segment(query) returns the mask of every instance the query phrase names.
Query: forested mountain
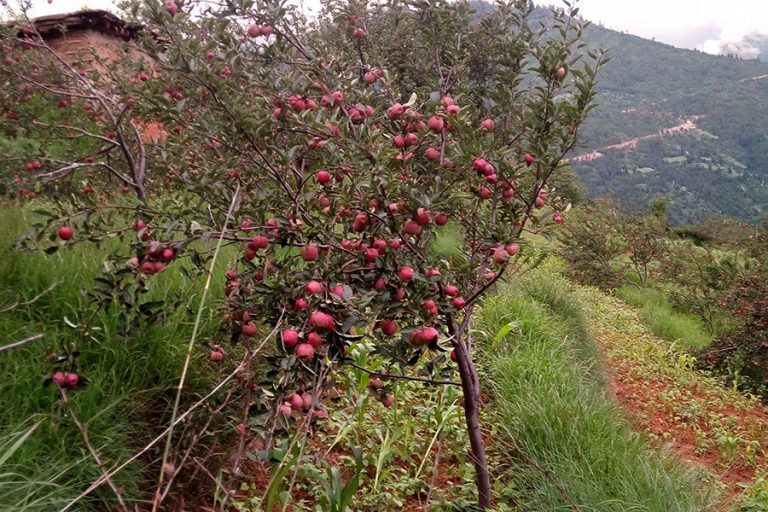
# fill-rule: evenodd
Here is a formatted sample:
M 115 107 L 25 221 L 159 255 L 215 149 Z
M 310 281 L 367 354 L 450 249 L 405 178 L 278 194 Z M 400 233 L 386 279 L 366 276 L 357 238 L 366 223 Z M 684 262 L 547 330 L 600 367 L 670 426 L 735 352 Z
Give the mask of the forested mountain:
M 662 195 L 670 199 L 671 221 L 682 222 L 698 221 L 710 214 L 721 213 L 756 222 L 768 215 L 768 63 L 753 60 L 749 61 L 685 50 L 593 25 L 587 29 L 586 39 L 591 46 L 610 49 L 611 60 L 601 73 L 599 104 L 586 128 L 580 153 L 583 157 L 574 161 L 574 166 L 592 196 L 612 195 L 628 203 L 645 204 L 654 196 Z

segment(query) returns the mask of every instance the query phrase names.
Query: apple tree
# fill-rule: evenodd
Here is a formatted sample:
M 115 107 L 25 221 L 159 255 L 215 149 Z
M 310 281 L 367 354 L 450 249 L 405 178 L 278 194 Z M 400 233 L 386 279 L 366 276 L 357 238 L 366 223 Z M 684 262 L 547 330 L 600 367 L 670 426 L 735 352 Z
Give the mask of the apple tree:
M 464 3 L 406 1 L 397 3 L 326 2 L 319 17 L 311 22 L 284 1 L 169 2 L 127 2 L 123 7 L 132 20 L 144 26 L 140 44 L 153 60 L 127 59 L 119 64 L 126 76 L 108 80 L 109 95 L 91 81 L 70 77 L 81 103 L 104 95 L 94 136 L 110 130 L 116 151 L 104 178 L 120 173 L 132 193 L 84 206 L 77 194 L 34 235 L 38 239 L 61 228 L 61 218 L 74 219 L 88 208 L 88 220 L 59 236 L 70 243 L 114 231 L 115 217 L 101 213 L 124 205 L 137 215 L 122 231 L 132 234 L 131 253 L 114 257 L 130 264 L 106 280 L 118 289 L 130 280 L 143 283 L 185 254 L 203 267 L 208 257 L 190 249 L 192 242 L 220 238 L 239 248 L 239 261 L 227 273 L 223 305 L 227 336 L 234 344 L 274 330 L 278 332 L 251 409 L 256 423 L 287 429 L 299 415 L 322 415 L 322 391 L 340 365 L 349 364 L 348 347 L 364 342 L 388 362 L 388 373 L 374 372 L 384 380 L 412 376 L 437 385 L 458 372 L 481 510 L 492 505 L 491 481 L 479 419 L 481 388 L 475 359 L 472 319 L 487 292 L 512 269 L 520 269 L 526 254 L 525 234 L 562 222 L 567 205 L 551 181 L 568 168 L 563 158 L 577 145 L 580 126 L 593 106 L 595 77 L 605 59 L 600 51 L 587 51 L 580 41 L 584 25 L 571 5 L 544 17 L 526 0 L 500 1 L 489 14 L 479 17 Z M 139 129 L 151 123 L 163 137 L 141 138 Z M 392 404 L 383 387 L 382 402 Z

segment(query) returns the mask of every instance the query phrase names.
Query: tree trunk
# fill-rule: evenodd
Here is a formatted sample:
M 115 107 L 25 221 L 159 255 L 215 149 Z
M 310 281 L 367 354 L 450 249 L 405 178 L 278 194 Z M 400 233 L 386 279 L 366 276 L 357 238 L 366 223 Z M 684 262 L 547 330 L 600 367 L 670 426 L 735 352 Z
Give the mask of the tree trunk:
M 469 351 L 460 338 L 455 344 L 458 365 L 463 390 L 465 419 L 470 442 L 471 454 L 476 473 L 476 484 L 478 492 L 478 510 L 483 511 L 492 506 L 492 494 L 490 478 L 486 457 L 484 440 L 481 433 L 479 421 L 480 395 L 480 388 L 479 381 L 473 360 Z

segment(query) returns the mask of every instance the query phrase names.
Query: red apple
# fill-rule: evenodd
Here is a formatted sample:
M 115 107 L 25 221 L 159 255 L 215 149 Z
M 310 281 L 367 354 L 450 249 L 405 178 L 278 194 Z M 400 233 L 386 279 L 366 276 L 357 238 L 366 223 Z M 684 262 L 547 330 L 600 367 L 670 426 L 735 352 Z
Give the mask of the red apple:
M 438 226 L 442 226 L 447 224 L 449 219 L 448 215 L 444 213 L 439 213 L 435 216 L 434 220 L 435 222 Z
M 395 103 L 386 110 L 387 117 L 391 120 L 397 119 L 404 113 L 405 109 L 403 105 L 399 103 Z
M 354 38 L 360 39 L 364 38 L 366 34 L 363 28 L 358 27 L 354 29 L 352 34 Z
M 371 263 L 376 261 L 379 255 L 379 251 L 375 249 L 371 248 L 372 249 L 367 249 L 364 254 L 366 261 L 371 262 Z
M 526 153 L 524 156 L 524 161 L 527 166 L 530 166 L 534 161 L 535 160 L 533 156 L 529 154 Z
M 223 352 L 219 350 L 215 349 L 210 352 L 209 359 L 213 362 L 220 362 L 223 360 L 224 356 Z
M 493 131 L 495 128 L 495 124 L 493 120 L 489 118 L 482 120 L 481 125 L 480 125 L 482 129 L 484 129 L 488 131 Z
M 462 309 L 466 304 L 466 302 L 463 298 L 459 297 L 455 297 L 452 301 L 453 305 L 458 309 Z
M 473 165 L 474 169 L 478 171 L 483 172 L 488 164 L 486 160 L 482 158 L 478 158 L 473 161 Z
M 313 331 L 307 335 L 307 341 L 312 347 L 316 348 L 322 345 L 323 341 L 323 337 L 319 334 Z
M 401 279 L 405 282 L 409 282 L 413 279 L 414 273 L 413 269 L 407 266 L 406 266 L 399 268 L 398 274 Z
M 291 329 L 287 329 L 282 331 L 281 335 L 282 341 L 286 348 L 292 348 L 296 346 L 298 342 L 298 331 Z
M 308 282 L 305 288 L 307 295 L 320 294 L 323 292 L 324 288 L 323 284 L 317 281 L 313 280 Z
M 452 297 L 457 295 L 459 291 L 457 287 L 453 285 L 446 285 L 444 289 L 446 295 L 450 296 Z
M 319 255 L 319 250 L 317 245 L 313 244 L 309 244 L 302 247 L 300 253 L 301 251 L 301 257 L 306 261 L 313 261 L 318 259 Z
M 314 355 L 314 348 L 311 344 L 307 343 L 302 343 L 297 346 L 296 351 L 296 356 L 299 358 L 311 359 Z
M 251 322 L 247 322 L 242 325 L 242 333 L 247 336 L 251 336 L 256 334 L 258 330 L 257 326 Z
M 316 177 L 317 181 L 322 185 L 326 184 L 331 180 L 331 176 L 329 172 L 325 170 L 321 170 L 317 172 Z
M 563 222 L 564 220 L 563 216 L 559 213 L 555 213 L 553 216 L 553 220 L 554 222 L 559 224 Z
M 53 376 L 52 375 L 52 380 L 56 385 L 60 387 L 64 387 L 68 384 L 67 377 L 64 372 L 55 372 Z
M 416 221 L 411 219 L 407 219 L 404 224 L 404 230 L 407 234 L 416 236 L 421 232 L 422 228 L 420 224 Z
M 435 133 L 439 133 L 443 131 L 445 124 L 444 120 L 442 118 L 435 116 L 431 116 L 428 120 L 427 125 L 429 129 Z
M 509 256 L 513 256 L 520 252 L 520 247 L 518 244 L 512 243 L 514 244 L 509 244 L 505 246 L 505 250 L 506 252 Z
M 486 187 L 482 187 L 478 192 L 479 197 L 482 199 L 490 199 L 493 195 L 492 191 Z
M 433 148 L 428 148 L 425 152 L 425 157 L 429 160 L 430 160 L 434 161 L 439 159 L 440 157 L 440 153 L 437 149 Z
M 339 298 L 344 298 L 345 294 L 345 291 L 343 285 L 339 284 L 334 285 L 329 291 L 330 294 L 334 295 Z
M 73 228 L 69 226 L 62 226 L 58 231 L 58 235 L 61 240 L 68 241 L 72 239 L 73 235 Z
M 567 74 L 566 68 L 561 66 L 556 71 L 556 76 L 558 79 L 562 79 L 566 76 L 566 72 Z
M 308 308 L 309 306 L 308 302 L 304 299 L 300 298 L 295 301 L 294 306 L 297 310 L 302 310 Z
M 256 24 L 251 24 L 247 29 L 247 35 L 252 38 L 253 38 L 257 37 L 261 35 L 261 31 L 260 26 Z
M 318 310 L 314 310 L 310 315 L 308 322 L 310 326 L 321 329 L 329 330 L 333 330 L 335 327 L 335 321 L 332 315 Z
M 494 262 L 498 264 L 502 264 L 506 262 L 509 257 L 509 254 L 504 250 L 500 249 L 496 249 L 493 254 L 493 258 Z
M 168 13 L 169 13 L 171 17 L 175 17 L 178 11 L 178 7 L 176 3 L 172 1 L 168 1 L 166 2 L 165 3 L 165 8 Z
M 386 320 L 381 323 L 381 330 L 384 335 L 389 336 L 393 336 L 397 331 L 397 325 L 394 321 L 390 320 Z
M 259 235 L 250 240 L 248 244 L 249 248 L 255 251 L 268 247 L 269 243 L 269 239 L 265 236 Z
M 75 373 L 67 373 L 66 375 L 67 381 L 67 385 L 72 388 L 76 387 L 79 381 L 79 376 Z
M 406 144 L 405 139 L 402 135 L 396 135 L 393 139 L 393 144 L 396 148 L 400 149 L 404 148 Z
M 295 393 L 289 397 L 288 402 L 290 405 L 292 409 L 296 409 L 297 410 L 302 408 L 303 406 L 303 401 L 302 396 L 297 393 Z
M 278 406 L 278 412 L 279 414 L 285 416 L 283 417 L 288 417 L 290 416 L 292 412 L 292 408 L 290 404 L 289 403 L 285 403 Z
M 454 104 L 455 105 L 449 105 L 446 109 L 446 114 L 451 115 L 458 115 L 460 112 L 460 107 Z

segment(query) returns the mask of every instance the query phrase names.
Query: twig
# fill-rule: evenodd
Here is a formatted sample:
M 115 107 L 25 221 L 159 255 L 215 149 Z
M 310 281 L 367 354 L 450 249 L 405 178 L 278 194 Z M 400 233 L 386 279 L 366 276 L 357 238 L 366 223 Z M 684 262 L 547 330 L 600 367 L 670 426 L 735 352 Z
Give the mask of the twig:
M 120 506 L 123 511 L 127 511 L 128 509 L 120 491 L 111 478 L 104 467 L 104 463 L 91 443 L 85 426 L 77 418 L 69 403 L 67 393 L 64 388 L 59 388 L 64 406 L 68 411 L 72 420 L 80 431 L 84 442 L 88 450 L 109 486 L 113 491 Z
M 438 441 L 437 444 L 437 450 L 435 458 L 433 473 L 430 484 L 428 493 L 426 499 L 425 498 L 424 510 L 428 510 L 429 505 L 431 498 L 432 492 L 436 485 L 436 481 L 439 474 L 439 464 L 442 451 L 442 442 Z
M 34 335 L 25 339 L 13 342 L 6 345 L 0 346 L 0 352 L 1 352 L 17 347 L 44 337 L 43 332 L 38 334 Z
M 245 360 L 236 368 L 223 380 L 218 384 L 205 396 L 189 408 L 186 412 L 182 414 L 170 425 L 166 428 L 143 448 L 133 456 L 98 479 L 79 495 L 72 500 L 59 510 L 59 512 L 66 512 L 101 485 L 106 482 L 105 476 L 111 477 L 118 473 L 152 448 L 163 439 L 173 426 L 183 421 L 220 390 L 233 378 L 238 375 L 245 365 Z M 277 333 L 282 324 L 282 315 L 275 327 L 264 339 L 257 352 Z
M 168 433 L 158 480 L 156 495 L 151 512 L 157 512 L 160 501 L 162 488 L 165 472 L 165 466 L 169 456 L 176 416 L 177 416 L 183 389 L 191 360 L 194 347 L 198 334 L 207 297 L 212 281 L 214 269 L 226 231 L 241 192 L 239 183 L 234 194 L 220 235 L 211 262 L 195 320 L 178 386 L 174 403 L 171 420 L 171 425 Z
M 8 312 L 18 307 L 30 305 L 37 301 L 45 295 L 49 293 L 59 285 L 62 281 L 56 281 L 50 286 L 46 289 L 31 299 L 21 302 L 18 300 L 13 304 L 2 309 L 0 309 L 0 314 Z
M 435 380 L 426 378 L 404 375 L 399 375 L 379 372 L 370 370 L 350 361 L 345 361 L 341 364 L 346 364 L 354 367 L 372 376 L 385 378 L 386 379 L 415 381 L 420 382 L 437 385 L 446 385 L 461 386 L 461 382 L 446 380 Z
M 200 438 L 201 438 L 212 422 L 225 407 L 228 406 L 234 390 L 232 387 L 228 392 L 221 404 L 207 415 L 207 419 L 202 427 L 193 437 L 187 449 L 177 467 L 182 468 L 190 457 L 192 452 Z M 169 477 L 164 491 L 160 500 L 162 502 L 170 492 L 175 478 L 179 473 L 178 471 L 174 471 Z

